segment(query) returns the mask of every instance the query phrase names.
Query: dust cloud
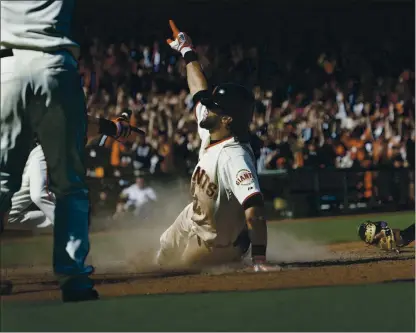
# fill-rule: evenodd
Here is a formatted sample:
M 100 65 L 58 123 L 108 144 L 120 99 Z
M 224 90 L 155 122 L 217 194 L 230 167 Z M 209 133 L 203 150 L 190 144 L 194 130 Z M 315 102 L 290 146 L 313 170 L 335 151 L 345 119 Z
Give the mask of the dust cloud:
M 269 228 L 267 256 L 268 260 L 275 262 L 304 262 L 331 259 L 334 255 L 325 245 L 319 244 L 311 240 L 298 239 L 295 235 L 279 231 L 278 228 Z
M 158 196 L 158 202 L 151 210 L 151 215 L 144 220 L 132 217 L 119 221 L 112 221 L 109 230 L 92 235 L 92 239 L 90 259 L 92 264 L 96 267 L 97 271 L 105 273 L 112 272 L 151 272 L 158 269 L 154 262 L 159 245 L 159 239 L 162 233 L 171 225 L 182 210 L 190 201 L 187 181 L 173 181 L 154 188 Z M 295 235 L 280 231 L 279 228 L 269 228 L 269 233 L 267 257 L 269 261 L 278 263 L 302 262 L 334 259 L 334 254 L 324 245 L 318 244 L 312 240 L 299 239 Z M 221 274 L 241 269 L 242 264 L 231 264 L 219 266 L 208 272 Z M 244 264 L 248 264 L 248 260 L 244 260 Z
M 153 204 L 145 218 L 135 217 L 126 213 L 126 217 L 118 220 L 111 221 L 108 230 L 92 235 L 90 261 L 96 268 L 97 272 L 110 272 L 114 271 L 135 272 L 147 272 L 157 269 L 154 261 L 159 245 L 159 239 L 162 234 L 175 220 L 178 215 L 190 201 L 188 183 L 185 181 L 178 181 L 177 180 L 158 185 L 150 184 L 154 189 L 158 197 L 157 203 Z M 100 221 L 92 221 L 96 224 Z
M 159 239 L 163 232 L 173 223 L 180 212 L 190 202 L 188 181 L 184 180 L 180 181 L 175 180 L 161 184 L 151 184 L 158 196 L 158 201 L 150 210 L 150 214 L 144 219 L 129 215 L 119 220 L 112 220 L 110 217 L 116 207 L 105 207 L 109 212 L 108 217 L 92 217 L 92 225 L 105 226 L 101 231 L 91 233 L 91 251 L 86 262 L 95 265 L 97 273 L 117 273 L 128 272 L 135 273 L 156 271 L 158 267 L 154 264 L 156 253 L 159 248 Z M 311 240 L 298 239 L 295 235 L 280 231 L 279 228 L 269 228 L 269 235 L 267 257 L 270 262 L 300 262 L 333 259 L 335 255 L 326 246 L 318 244 Z M 52 235 L 35 235 L 45 238 L 45 245 L 36 254 L 27 253 L 27 258 L 22 261 L 39 266 L 50 266 L 52 256 Z M 234 265 L 230 264 L 217 267 L 215 271 L 220 274 L 239 270 L 242 266 L 238 264 Z
M 311 262 L 333 259 L 337 256 L 336 253 L 330 251 L 327 246 L 317 243 L 312 240 L 299 239 L 295 235 L 280 231 L 276 228 L 269 228 L 268 233 L 268 244 L 266 256 L 268 261 L 273 268 L 274 264 L 276 270 L 280 270 L 279 263 L 288 263 Z M 244 272 L 251 271 L 250 268 L 251 264 L 250 253 L 246 254 L 241 263 L 226 264 L 208 268 L 203 271 L 209 274 L 218 275 L 236 272 Z

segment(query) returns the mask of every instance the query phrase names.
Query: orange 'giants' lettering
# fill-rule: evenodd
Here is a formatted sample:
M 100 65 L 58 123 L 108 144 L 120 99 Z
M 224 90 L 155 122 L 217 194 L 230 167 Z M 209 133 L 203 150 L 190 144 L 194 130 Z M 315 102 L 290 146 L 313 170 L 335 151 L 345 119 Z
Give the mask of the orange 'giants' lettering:
M 195 193 L 195 185 L 198 185 L 201 189 L 205 191 L 206 195 L 211 198 L 215 196 L 217 192 L 218 188 L 218 187 L 215 183 L 211 182 L 209 177 L 205 171 L 206 170 L 204 170 L 198 166 L 195 171 L 192 177 L 192 183 L 191 188 L 192 193 Z
M 202 169 L 198 166 L 194 173 L 193 178 L 191 179 L 199 185 L 200 185 L 202 179 L 205 173 L 205 170 Z
M 237 174 L 236 185 L 248 185 L 252 183 L 253 181 L 253 174 L 248 170 L 242 169 L 244 170 L 240 170 Z
M 210 183 L 208 186 L 208 188 L 206 192 L 206 193 L 209 197 L 213 197 L 216 193 L 218 189 L 218 186 L 214 183 Z

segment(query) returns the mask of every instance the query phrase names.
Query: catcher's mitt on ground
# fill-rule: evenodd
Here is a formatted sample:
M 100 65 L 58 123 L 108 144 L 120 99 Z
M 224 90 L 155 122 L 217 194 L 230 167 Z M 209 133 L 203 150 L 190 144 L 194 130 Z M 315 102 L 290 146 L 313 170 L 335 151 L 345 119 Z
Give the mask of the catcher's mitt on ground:
M 359 225 L 358 230 L 358 235 L 362 241 L 370 245 L 378 246 L 382 250 L 399 252 L 399 248 L 408 245 L 412 241 L 411 237 L 407 237 L 407 229 L 410 229 L 410 227 L 403 231 L 403 232 L 399 229 L 393 229 L 389 227 L 387 222 L 381 221 L 375 222 L 367 221 Z M 413 232 L 414 230 L 414 224 L 413 226 Z

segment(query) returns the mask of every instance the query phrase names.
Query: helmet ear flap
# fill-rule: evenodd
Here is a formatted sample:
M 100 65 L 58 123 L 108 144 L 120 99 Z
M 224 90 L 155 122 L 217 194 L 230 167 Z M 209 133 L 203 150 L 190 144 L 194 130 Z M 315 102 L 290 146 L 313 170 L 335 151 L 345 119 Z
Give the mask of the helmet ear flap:
M 376 233 L 376 226 L 373 222 L 368 221 L 359 225 L 358 230 L 358 235 L 362 241 L 367 242 L 365 243 L 371 244 L 375 241 L 374 240 Z

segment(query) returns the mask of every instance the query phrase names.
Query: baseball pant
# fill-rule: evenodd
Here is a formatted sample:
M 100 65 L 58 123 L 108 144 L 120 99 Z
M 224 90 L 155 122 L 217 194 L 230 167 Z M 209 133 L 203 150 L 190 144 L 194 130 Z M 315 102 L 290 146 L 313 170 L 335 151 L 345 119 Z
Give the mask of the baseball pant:
M 204 241 L 194 232 L 192 227 L 195 223 L 191 220 L 192 208 L 192 204 L 189 204 L 179 215 L 173 224 L 164 232 L 160 238 L 160 248 L 158 252 L 156 260 L 158 265 L 165 266 L 195 267 L 224 264 L 237 261 L 241 259 L 243 252 L 239 246 L 232 245 L 224 247 L 218 247 L 209 244 Z
M 33 143 L 33 139 L 36 135 L 43 149 L 50 177 L 49 189 L 56 195 L 56 207 L 54 213 L 54 224 L 53 267 L 63 290 L 77 290 L 90 289 L 93 281 L 88 277 L 93 271 L 92 266 L 85 266 L 85 261 L 89 251 L 89 206 L 88 191 L 85 181 L 84 154 L 87 120 L 85 101 L 80 79 L 77 69 L 77 63 L 70 53 L 63 51 L 48 53 L 37 51 L 13 49 L 13 56 L 1 57 L 0 172 L 1 189 L 0 204 L 0 213 L 9 211 L 13 194 L 20 189 L 23 171 Z
M 48 181 L 46 161 L 43 151 L 40 145 L 37 145 L 30 153 L 24 169 L 21 187 L 12 197 L 12 206 L 9 213 L 8 222 L 11 223 L 24 223 L 30 221 L 36 222 L 39 225 L 47 226 L 48 225 L 53 225 L 55 205 L 55 199 L 53 194 L 49 192 L 47 183 Z M 26 211 L 33 202 L 41 211 Z

